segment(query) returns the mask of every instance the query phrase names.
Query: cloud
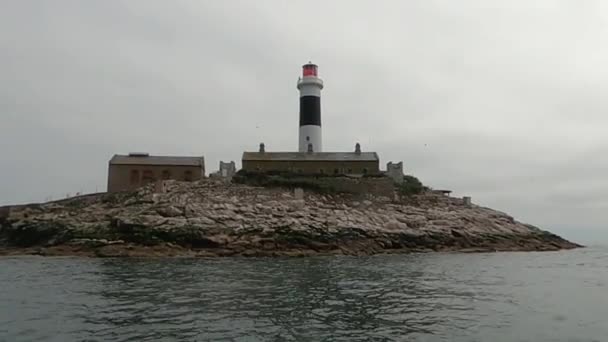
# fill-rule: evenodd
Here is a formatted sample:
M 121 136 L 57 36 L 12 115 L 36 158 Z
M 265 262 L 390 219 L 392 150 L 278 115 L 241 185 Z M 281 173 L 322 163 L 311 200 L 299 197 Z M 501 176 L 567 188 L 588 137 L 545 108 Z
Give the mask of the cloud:
M 239 160 L 243 150 L 254 150 L 262 140 L 271 151 L 296 149 L 298 96 L 295 86 L 300 66 L 310 59 L 319 64 L 326 86 L 323 92 L 324 147 L 333 150 L 351 150 L 356 142 L 381 154 L 382 162 L 403 160 L 408 170 L 433 187 L 453 189 L 457 195 L 471 195 L 476 202 L 512 213 L 518 218 L 548 228 L 560 226 L 560 231 L 575 232 L 579 227 L 602 231 L 608 202 L 601 195 L 608 190 L 604 176 L 608 103 L 605 99 L 608 72 L 604 66 L 608 51 L 604 44 L 606 3 L 598 1 L 579 3 L 564 1 L 476 1 L 387 1 L 377 4 L 344 1 L 266 2 L 115 1 L 5 2 L 0 6 L 0 116 L 0 170 L 0 200 L 1 204 L 35 201 L 76 192 L 105 189 L 107 162 L 112 154 L 137 150 L 160 154 L 205 155 L 209 172 L 215 170 L 219 160 Z

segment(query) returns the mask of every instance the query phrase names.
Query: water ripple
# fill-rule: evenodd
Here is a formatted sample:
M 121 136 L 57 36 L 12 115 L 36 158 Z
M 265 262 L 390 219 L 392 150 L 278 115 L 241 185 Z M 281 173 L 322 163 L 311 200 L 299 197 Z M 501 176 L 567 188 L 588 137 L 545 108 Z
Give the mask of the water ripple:
M 141 260 L 18 257 L 0 259 L 0 341 L 380 341 L 601 341 L 608 333 L 604 320 L 608 303 L 605 294 L 608 275 L 605 271 L 606 252 L 600 249 L 553 253 L 515 253 L 459 255 L 447 254 L 289 259 L 163 259 Z

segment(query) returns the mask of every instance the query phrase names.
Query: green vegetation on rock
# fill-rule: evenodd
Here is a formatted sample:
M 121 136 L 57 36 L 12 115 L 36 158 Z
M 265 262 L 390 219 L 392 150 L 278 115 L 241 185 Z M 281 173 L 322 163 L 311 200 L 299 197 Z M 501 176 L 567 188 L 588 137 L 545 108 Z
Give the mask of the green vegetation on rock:
M 419 179 L 414 176 L 410 175 L 405 175 L 404 178 L 403 183 L 398 185 L 398 189 L 401 195 L 406 196 L 416 195 L 422 193 L 425 187 Z
M 326 180 L 339 176 L 325 175 L 326 174 L 304 175 L 294 173 L 280 172 L 247 172 L 241 169 L 232 179 L 233 183 L 272 188 L 287 188 L 289 189 L 300 188 L 318 193 L 322 193 L 331 194 L 340 192 L 332 186 L 331 182 Z

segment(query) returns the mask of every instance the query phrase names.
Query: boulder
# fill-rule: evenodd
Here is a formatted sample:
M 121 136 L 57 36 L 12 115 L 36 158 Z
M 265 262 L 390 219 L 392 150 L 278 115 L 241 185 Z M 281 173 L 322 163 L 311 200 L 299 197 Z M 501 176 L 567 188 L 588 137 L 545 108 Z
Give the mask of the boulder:
M 181 216 L 185 213 L 180 209 L 174 206 L 167 206 L 165 207 L 161 207 L 157 209 L 156 210 L 158 214 L 164 217 L 174 217 Z

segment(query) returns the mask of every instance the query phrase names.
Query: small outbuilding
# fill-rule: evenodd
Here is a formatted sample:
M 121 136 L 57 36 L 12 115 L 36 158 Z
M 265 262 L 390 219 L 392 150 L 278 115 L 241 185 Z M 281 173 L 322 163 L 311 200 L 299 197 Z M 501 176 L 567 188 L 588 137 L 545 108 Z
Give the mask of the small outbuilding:
M 108 192 L 113 192 L 133 190 L 157 180 L 166 180 L 195 181 L 204 177 L 205 172 L 204 161 L 204 157 L 174 156 L 151 156 L 147 153 L 131 153 L 127 155 L 114 155 L 109 162 L 108 173 Z

